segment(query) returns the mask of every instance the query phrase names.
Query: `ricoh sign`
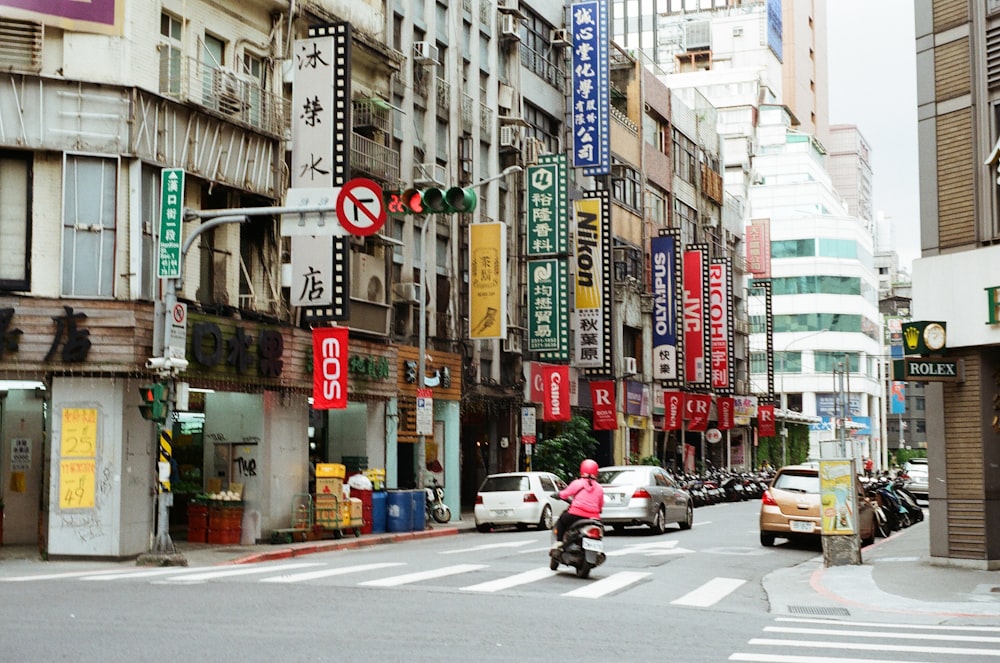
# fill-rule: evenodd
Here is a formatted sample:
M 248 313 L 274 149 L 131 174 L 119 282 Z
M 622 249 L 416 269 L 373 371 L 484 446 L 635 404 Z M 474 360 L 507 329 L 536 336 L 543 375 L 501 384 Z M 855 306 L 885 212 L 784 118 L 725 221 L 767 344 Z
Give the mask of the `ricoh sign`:
M 916 358 L 906 358 L 893 361 L 893 379 L 898 381 L 931 382 L 941 381 L 946 382 L 964 382 L 964 365 L 962 359 L 938 359 Z

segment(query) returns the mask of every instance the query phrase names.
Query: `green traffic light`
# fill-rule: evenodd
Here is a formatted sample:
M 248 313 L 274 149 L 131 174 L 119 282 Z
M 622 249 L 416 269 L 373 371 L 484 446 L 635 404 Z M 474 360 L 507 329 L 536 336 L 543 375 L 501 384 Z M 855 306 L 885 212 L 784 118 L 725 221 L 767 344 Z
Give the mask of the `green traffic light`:
M 450 212 L 444 191 L 433 187 L 422 192 L 421 198 L 427 211 L 434 213 L 445 213 Z
M 455 212 L 460 213 L 468 213 L 474 211 L 477 204 L 477 196 L 474 190 L 457 187 L 451 187 L 447 192 L 445 196 L 447 205 Z

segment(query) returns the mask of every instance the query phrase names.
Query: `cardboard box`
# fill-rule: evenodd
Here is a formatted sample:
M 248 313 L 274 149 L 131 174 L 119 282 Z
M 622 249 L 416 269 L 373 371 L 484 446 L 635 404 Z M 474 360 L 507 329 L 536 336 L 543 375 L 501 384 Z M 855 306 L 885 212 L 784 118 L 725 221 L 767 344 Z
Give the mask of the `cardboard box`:
M 346 477 L 346 465 L 335 463 L 318 463 L 316 466 L 316 475 L 317 479 L 322 478 L 338 478 L 342 480 Z
M 332 496 L 341 499 L 343 491 L 343 478 L 321 478 L 317 476 L 315 489 L 317 496 Z
M 362 500 L 355 498 L 350 498 L 350 516 L 351 520 L 362 520 L 363 516 L 363 505 Z

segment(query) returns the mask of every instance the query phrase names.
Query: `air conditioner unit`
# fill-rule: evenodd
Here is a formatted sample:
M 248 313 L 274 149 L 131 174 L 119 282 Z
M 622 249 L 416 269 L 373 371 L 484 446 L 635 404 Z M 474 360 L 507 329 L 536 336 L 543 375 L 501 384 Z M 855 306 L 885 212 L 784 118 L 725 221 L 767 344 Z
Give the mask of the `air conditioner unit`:
M 521 145 L 521 127 L 516 125 L 503 125 L 499 127 L 499 140 L 501 148 L 507 148 L 520 149 Z
M 444 166 L 436 163 L 422 163 L 414 165 L 414 184 L 418 186 L 426 186 L 431 185 L 444 186 L 446 178 L 446 170 Z
M 498 5 L 498 11 L 506 13 L 507 12 L 519 13 L 519 0 L 499 0 Z
M 439 64 L 438 57 L 438 49 L 436 45 L 425 41 L 414 42 L 413 57 L 415 62 L 426 64 Z
M 218 105 L 218 110 L 231 114 L 243 111 L 246 97 L 246 81 L 235 71 L 220 67 L 213 70 L 213 87 Z
M 565 29 L 554 29 L 550 31 L 550 43 L 554 46 L 563 47 L 572 45 L 572 37 L 570 31 Z
M 386 304 L 386 293 L 384 285 L 385 273 L 385 264 L 383 258 L 367 254 L 353 252 L 350 257 L 351 269 L 351 278 L 350 289 L 352 298 L 383 304 Z
M 623 357 L 623 374 L 626 376 L 636 375 L 638 371 L 637 370 L 637 362 L 635 357 Z
M 419 294 L 420 288 L 419 284 L 409 282 L 407 283 L 399 283 L 393 284 L 393 295 L 394 303 L 400 303 L 419 304 Z
M 500 30 L 502 38 L 515 39 L 520 40 L 520 21 L 518 17 L 513 14 L 502 14 L 500 17 Z

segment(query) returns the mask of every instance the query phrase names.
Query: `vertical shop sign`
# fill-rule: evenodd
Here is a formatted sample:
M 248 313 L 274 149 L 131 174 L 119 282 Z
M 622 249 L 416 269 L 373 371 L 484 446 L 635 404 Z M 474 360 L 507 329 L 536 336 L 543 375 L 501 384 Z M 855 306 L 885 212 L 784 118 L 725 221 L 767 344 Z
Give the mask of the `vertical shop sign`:
M 576 230 L 575 260 L 576 264 L 575 309 L 575 365 L 581 368 L 594 369 L 593 373 L 611 374 L 611 337 L 610 322 L 611 302 L 610 261 L 611 255 L 608 201 L 608 191 L 585 192 L 583 199 L 574 202 L 574 214 Z
M 721 430 L 728 430 L 734 428 L 734 421 L 735 399 L 732 397 L 721 396 L 716 399 L 717 413 L 717 428 Z
M 734 389 L 733 365 L 734 347 L 732 294 L 733 290 L 731 261 L 729 257 L 711 261 L 709 269 L 709 329 L 711 353 L 711 380 L 713 389 L 722 393 L 731 393 Z
M 651 290 L 653 297 L 653 379 L 664 383 L 668 386 L 681 386 L 683 380 L 681 374 L 681 364 L 683 357 L 682 347 L 678 337 L 678 320 L 682 311 L 681 306 L 682 295 L 681 284 L 681 262 L 679 252 L 679 230 L 664 231 L 660 236 L 651 239 Z
M 610 170 L 609 83 L 609 37 L 608 0 L 589 0 L 571 4 L 571 11 L 573 44 L 572 61 L 572 93 L 573 167 L 582 168 L 585 175 L 606 175 Z
M 664 430 L 681 430 L 683 422 L 685 407 L 685 393 L 677 391 L 665 391 L 663 395 L 664 399 Z
M 567 253 L 568 248 L 567 195 L 567 176 L 566 157 L 563 153 L 556 155 L 540 155 L 538 164 L 527 167 L 527 222 L 525 254 L 530 257 Z
M 776 433 L 775 421 L 774 417 L 775 407 L 773 404 L 762 404 L 757 407 L 758 428 L 758 432 L 761 437 L 774 437 Z
M 528 313 L 528 351 L 539 353 L 539 359 L 568 361 L 568 269 L 565 261 L 558 259 L 528 260 L 527 276 L 528 280 L 527 307 Z
M 591 399 L 593 408 L 593 430 L 617 430 L 617 411 L 615 397 L 615 380 L 606 381 L 594 381 L 590 382 Z
M 507 329 L 507 317 L 506 224 L 499 223 L 477 223 L 470 226 L 469 270 L 470 304 L 470 339 L 497 339 L 506 337 Z
M 707 430 L 712 399 L 712 396 L 707 394 L 685 394 L 684 418 L 688 423 L 688 430 L 692 431 L 701 432 Z
M 348 384 L 347 380 L 348 370 L 348 342 L 349 330 L 345 327 L 322 327 L 312 329 L 313 351 L 313 408 L 318 410 L 333 409 L 345 409 L 347 405 Z
M 351 43 L 351 28 L 349 23 L 336 23 L 332 25 L 309 29 L 309 38 L 294 41 L 295 82 L 293 86 L 291 116 L 292 144 L 290 182 L 292 189 L 317 189 L 329 191 L 346 183 L 349 177 L 351 89 L 350 63 Z M 328 289 L 330 301 L 326 304 L 326 293 L 318 303 L 302 302 L 303 320 L 310 322 L 336 321 L 349 319 L 349 281 L 350 239 L 343 236 L 319 235 L 312 240 L 332 255 L 333 268 Z M 294 274 L 293 297 L 309 286 L 308 272 Z M 328 223 L 337 225 L 335 214 L 331 214 Z
M 771 259 L 770 244 L 770 219 L 754 219 L 746 229 L 747 240 L 747 258 L 751 275 L 756 279 L 765 279 L 770 278 L 770 263 Z
M 535 407 L 529 406 L 525 406 L 521 408 L 521 421 L 522 443 L 528 445 L 534 445 L 536 442 L 536 411 Z
M 684 381 L 691 387 L 709 387 L 709 376 L 706 365 L 710 350 L 707 329 L 708 311 L 707 302 L 708 266 L 707 262 L 708 248 L 706 244 L 688 245 L 684 253 L 683 278 L 683 331 L 685 371 Z
M 569 421 L 571 417 L 571 412 L 569 394 L 569 367 L 564 365 L 544 365 L 542 371 L 542 380 L 544 392 L 543 399 L 543 421 Z

